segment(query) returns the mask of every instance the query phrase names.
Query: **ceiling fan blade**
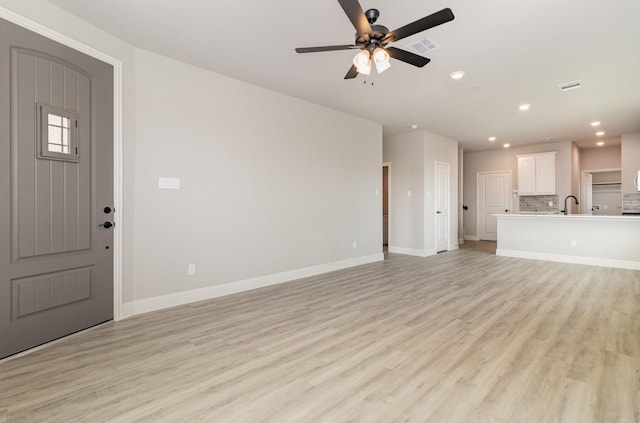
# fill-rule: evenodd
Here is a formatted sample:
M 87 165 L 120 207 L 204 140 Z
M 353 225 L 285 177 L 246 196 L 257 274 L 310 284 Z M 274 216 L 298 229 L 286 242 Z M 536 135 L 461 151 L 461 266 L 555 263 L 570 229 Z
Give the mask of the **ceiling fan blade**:
M 332 46 L 323 46 L 315 47 L 295 48 L 296 53 L 306 53 L 319 52 L 330 51 L 343 50 L 356 49 L 360 49 L 361 47 L 357 45 L 336 45 Z
M 358 1 L 359 0 L 338 0 L 343 9 L 355 28 L 358 35 L 371 34 L 372 30 L 370 25 Z
M 393 47 L 385 47 L 386 50 L 392 58 L 402 61 L 417 67 L 422 67 L 429 63 L 430 59 L 404 50 Z
M 389 42 L 396 41 L 445 23 L 453 20 L 454 16 L 450 8 L 446 8 L 437 12 L 411 23 L 397 29 L 387 34 L 383 41 Z
M 358 73 L 357 69 L 355 65 L 352 65 L 351 67 L 345 76 L 344 79 L 352 79 L 357 77 Z

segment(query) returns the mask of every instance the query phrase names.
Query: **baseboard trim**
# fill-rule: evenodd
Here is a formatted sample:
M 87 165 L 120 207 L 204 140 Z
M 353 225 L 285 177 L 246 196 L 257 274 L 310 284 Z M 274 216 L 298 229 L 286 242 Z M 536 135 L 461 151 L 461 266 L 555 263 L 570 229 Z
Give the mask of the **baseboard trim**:
M 480 240 L 479 236 L 467 235 L 465 235 L 464 238 L 464 240 L 475 241 L 480 241 Z
M 309 267 L 228 283 L 144 299 L 132 301 L 124 304 L 122 314 L 127 317 L 177 306 L 210 299 L 251 290 L 278 284 L 356 266 L 384 260 L 384 253 L 372 255 Z
M 389 252 L 392 253 L 407 255 L 422 257 L 426 257 L 431 256 L 437 254 L 436 249 L 427 250 L 423 250 L 404 248 L 403 247 L 389 246 L 388 249 Z
M 549 261 L 578 264 L 634 270 L 640 270 L 640 262 L 634 261 L 623 260 L 594 257 L 574 256 L 525 251 L 518 250 L 498 249 L 496 251 L 496 255 L 501 256 Z
M 119 320 L 125 319 L 131 317 L 135 314 L 134 306 L 134 302 L 126 302 L 128 303 L 123 303 L 120 310 L 120 318 Z

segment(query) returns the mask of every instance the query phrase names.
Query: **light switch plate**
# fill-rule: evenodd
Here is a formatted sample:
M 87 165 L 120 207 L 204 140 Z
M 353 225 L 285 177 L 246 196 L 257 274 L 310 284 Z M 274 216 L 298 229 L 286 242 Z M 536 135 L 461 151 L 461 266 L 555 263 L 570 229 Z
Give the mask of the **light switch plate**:
M 160 176 L 158 185 L 160 189 L 180 189 L 180 179 L 178 178 L 173 178 L 161 177 Z

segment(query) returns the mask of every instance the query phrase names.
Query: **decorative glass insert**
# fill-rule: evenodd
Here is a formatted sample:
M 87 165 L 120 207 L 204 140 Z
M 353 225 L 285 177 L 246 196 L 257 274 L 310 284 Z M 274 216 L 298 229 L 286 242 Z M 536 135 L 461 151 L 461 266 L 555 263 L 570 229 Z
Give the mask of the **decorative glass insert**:
M 38 104 L 39 120 L 40 122 L 38 134 L 39 138 L 39 146 L 38 157 L 44 159 L 50 159 L 70 161 L 77 161 L 77 126 L 78 122 L 77 115 L 73 112 L 65 109 L 43 104 Z

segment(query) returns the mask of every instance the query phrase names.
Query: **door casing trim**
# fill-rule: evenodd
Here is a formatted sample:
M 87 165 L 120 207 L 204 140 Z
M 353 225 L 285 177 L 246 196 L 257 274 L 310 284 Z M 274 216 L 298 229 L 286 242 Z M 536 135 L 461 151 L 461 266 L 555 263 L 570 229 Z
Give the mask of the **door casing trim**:
M 122 213 L 123 195 L 122 172 L 122 88 L 123 84 L 122 77 L 122 61 L 74 39 L 51 29 L 43 25 L 0 6 L 0 17 L 19 26 L 113 66 L 113 102 L 114 106 L 113 115 L 113 159 L 114 219 L 117 223 L 114 227 L 113 264 L 114 293 L 113 306 L 113 312 L 114 320 L 120 320 L 130 316 L 124 315 L 123 310 L 123 224 L 124 218 Z
M 446 193 L 447 201 L 446 200 L 449 215 L 447 219 L 446 229 L 447 237 L 447 249 L 441 251 L 453 251 L 451 239 L 451 194 L 451 167 L 450 163 L 436 160 L 434 162 L 434 200 L 436 196 L 435 192 L 438 179 L 438 165 L 445 165 L 447 169 Z M 437 254 L 438 250 L 438 218 L 436 213 L 434 213 L 434 248 Z M 437 213 L 437 210 L 433 211 Z
M 382 162 L 382 168 L 387 167 L 387 200 L 386 198 L 388 208 L 387 210 L 388 214 L 387 223 L 388 221 L 387 234 L 387 249 L 391 248 L 391 226 L 389 223 L 391 220 L 391 215 L 392 215 L 391 211 L 392 207 L 391 196 L 391 162 Z M 382 188 L 381 191 L 385 191 Z M 384 192 L 381 193 L 384 194 Z

